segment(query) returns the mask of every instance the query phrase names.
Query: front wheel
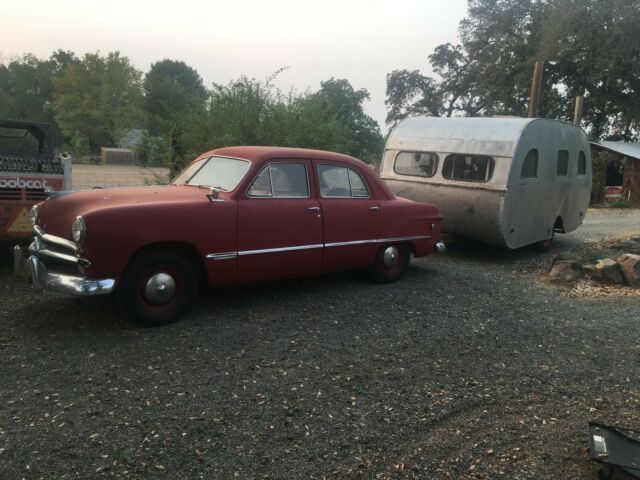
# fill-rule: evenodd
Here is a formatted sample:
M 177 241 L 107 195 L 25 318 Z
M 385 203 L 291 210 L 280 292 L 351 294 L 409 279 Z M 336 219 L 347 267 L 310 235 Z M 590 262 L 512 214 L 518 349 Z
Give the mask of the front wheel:
M 368 269 L 369 276 L 375 281 L 379 283 L 391 283 L 400 279 L 407 270 L 410 258 L 410 251 L 407 245 L 386 245 L 379 249 L 374 262 Z
M 195 300 L 198 287 L 198 280 L 193 263 L 186 257 L 169 249 L 154 249 L 138 254 L 128 265 L 122 277 L 116 293 L 118 302 L 123 309 L 134 321 L 145 326 L 160 326 L 174 322 L 183 316 Z

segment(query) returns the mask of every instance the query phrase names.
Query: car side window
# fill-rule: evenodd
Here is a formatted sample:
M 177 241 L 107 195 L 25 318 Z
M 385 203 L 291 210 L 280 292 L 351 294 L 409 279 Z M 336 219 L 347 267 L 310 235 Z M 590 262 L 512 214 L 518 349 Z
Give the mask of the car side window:
M 587 173 L 587 166 L 585 153 L 582 151 L 580 151 L 578 157 L 578 163 L 577 174 L 580 175 L 586 175 Z
M 305 198 L 309 197 L 309 185 L 306 165 L 299 163 L 271 163 L 265 167 L 256 178 L 250 187 L 247 192 L 248 196 L 253 197 L 296 198 Z
M 566 150 L 559 150 L 557 156 L 557 176 L 567 176 L 569 168 L 569 152 Z
M 320 186 L 320 190 L 321 196 L 326 198 L 337 197 L 351 197 L 364 198 L 369 197 L 369 191 L 365 182 L 361 175 L 355 170 L 346 167 L 335 165 L 321 164 L 317 167 Z
M 538 149 L 531 149 L 527 154 L 524 161 L 521 172 L 521 178 L 537 178 L 538 164 Z
M 349 168 L 349 178 L 351 190 L 351 195 L 354 197 L 368 197 L 369 193 L 366 185 L 360 174 L 353 170 Z

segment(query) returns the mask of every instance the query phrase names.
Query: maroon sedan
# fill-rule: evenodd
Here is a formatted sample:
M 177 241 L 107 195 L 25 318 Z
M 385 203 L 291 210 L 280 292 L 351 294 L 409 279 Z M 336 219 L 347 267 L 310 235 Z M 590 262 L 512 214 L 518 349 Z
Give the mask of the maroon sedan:
M 374 280 L 381 282 L 397 281 L 407 268 L 411 255 L 424 256 L 445 249 L 440 237 L 441 217 L 436 207 L 395 197 L 366 164 L 348 156 L 322 151 L 269 147 L 231 147 L 210 151 L 197 158 L 168 186 L 90 190 L 62 195 L 43 202 L 34 207 L 30 214 L 35 236 L 29 249 L 15 249 L 15 271 L 29 275 L 35 287 L 80 295 L 115 293 L 120 304 L 133 318 L 146 325 L 162 325 L 178 319 L 192 305 L 200 285 L 219 287 L 314 275 L 348 269 L 366 268 Z

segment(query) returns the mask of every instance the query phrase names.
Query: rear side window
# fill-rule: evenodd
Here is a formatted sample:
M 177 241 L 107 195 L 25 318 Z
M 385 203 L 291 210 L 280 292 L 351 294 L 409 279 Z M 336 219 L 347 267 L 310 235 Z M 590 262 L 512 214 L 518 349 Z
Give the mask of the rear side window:
M 491 178 L 494 170 L 494 160 L 492 157 L 476 155 L 451 154 L 446 157 L 443 164 L 442 174 L 444 178 L 452 180 L 457 180 L 475 182 L 486 182 Z
M 559 150 L 557 157 L 557 176 L 568 176 L 569 158 L 569 152 L 566 150 Z
M 586 157 L 584 152 L 580 150 L 578 157 L 578 165 L 577 174 L 580 175 L 585 175 L 587 174 L 587 170 Z
M 326 198 L 337 197 L 361 197 L 359 198 L 369 197 L 369 192 L 366 184 L 360 174 L 356 171 L 346 167 L 335 165 L 320 164 L 318 167 L 318 173 L 321 196 Z
M 527 154 L 524 161 L 521 172 L 521 178 L 537 178 L 538 168 L 538 149 L 531 149 Z
M 309 187 L 308 183 L 307 170 L 305 164 L 291 163 L 273 163 L 266 166 L 254 181 L 248 191 L 248 196 L 254 197 L 304 198 L 309 197 Z
M 399 152 L 395 158 L 394 169 L 395 173 L 402 175 L 428 177 L 432 177 L 436 172 L 439 158 L 437 154 L 432 152 Z

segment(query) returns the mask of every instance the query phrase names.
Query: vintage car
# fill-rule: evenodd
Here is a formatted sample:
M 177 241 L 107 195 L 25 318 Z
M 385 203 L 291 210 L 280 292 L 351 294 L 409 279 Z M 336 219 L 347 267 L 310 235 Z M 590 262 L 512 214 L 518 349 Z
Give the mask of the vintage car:
M 411 253 L 418 257 L 446 249 L 440 238 L 441 215 L 434 205 L 397 198 L 365 163 L 348 156 L 322 151 L 272 147 L 229 147 L 203 153 L 167 186 L 103 189 L 76 192 L 49 199 L 35 206 L 30 214 L 35 236 L 28 249 L 15 248 L 15 273 L 29 276 L 35 288 L 80 295 L 97 295 L 115 292 L 118 302 L 132 318 L 146 325 L 162 325 L 178 319 L 192 305 L 200 286 L 221 287 L 312 275 L 350 269 L 366 268 L 377 282 L 397 281 L 407 269 Z

